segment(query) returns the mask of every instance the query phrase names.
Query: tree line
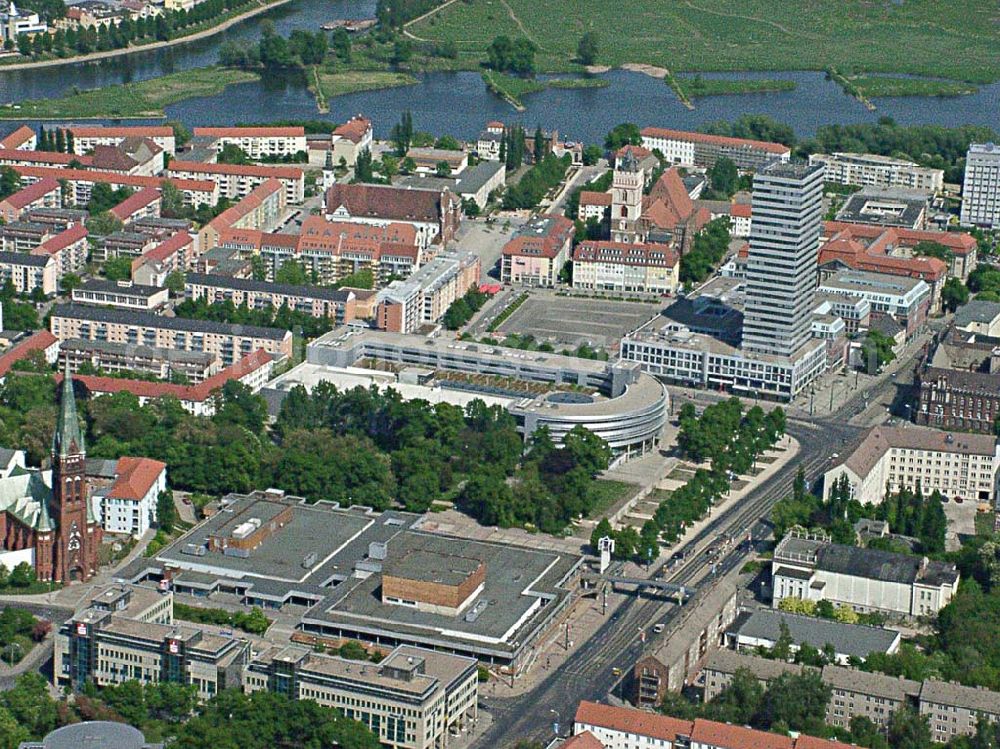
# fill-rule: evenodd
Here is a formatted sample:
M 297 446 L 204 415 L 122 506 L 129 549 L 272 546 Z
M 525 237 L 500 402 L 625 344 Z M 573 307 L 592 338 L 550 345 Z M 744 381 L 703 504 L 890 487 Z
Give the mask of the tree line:
M 246 695 L 235 689 L 225 690 L 199 705 L 195 686 L 170 682 L 142 684 L 134 680 L 99 688 L 89 681 L 71 702 L 51 698 L 45 679 L 35 672 L 19 676 L 14 687 L 0 694 L 0 748 L 15 749 L 22 742 L 39 740 L 57 728 L 82 721 L 103 720 L 130 724 L 142 731 L 148 742 L 168 744 L 179 749 L 272 749 L 276 747 L 320 747 L 337 746 L 343 749 L 379 749 L 378 738 L 360 722 L 346 718 L 337 710 L 320 706 L 313 700 L 299 700 L 267 691 Z
M 30 57 L 54 56 L 65 57 L 99 51 L 105 51 L 125 48 L 135 43 L 147 43 L 155 41 L 168 41 L 182 35 L 184 31 L 213 20 L 249 4 L 253 0 L 204 0 L 188 10 L 166 11 L 156 17 L 135 18 L 125 17 L 116 25 L 100 25 L 96 27 L 57 29 L 53 34 L 41 33 L 30 36 L 21 33 L 16 40 L 16 47 L 22 55 Z M 4 45 L 8 49 L 14 49 L 15 41 L 7 38 Z
M 503 198 L 503 209 L 508 210 L 535 208 L 550 191 L 560 184 L 572 162 L 570 154 L 565 154 L 560 158 L 549 152 L 542 160 L 529 169 L 516 184 L 508 186 Z
M 278 69 L 303 67 L 322 63 L 328 50 L 328 37 L 324 31 L 311 32 L 300 29 L 293 30 L 288 39 L 278 34 L 272 21 L 268 20 L 261 24 L 261 39 L 257 42 L 246 40 L 228 40 L 220 46 L 219 61 L 222 66 L 250 69 L 260 67 L 267 69 Z
M 639 531 L 629 525 L 615 532 L 606 518 L 600 521 L 591 535 L 591 546 L 596 549 L 600 538 L 607 536 L 615 541 L 614 558 L 635 559 L 648 565 L 659 556 L 661 540 L 669 545 L 678 541 L 687 526 L 704 516 L 715 502 L 729 491 L 733 477 L 750 471 L 762 453 L 775 445 L 785 431 L 786 418 L 782 409 L 777 407 L 766 413 L 757 405 L 744 412 L 738 397 L 706 407 L 699 418 L 692 403 L 685 403 L 679 413 L 678 445 L 685 457 L 696 463 L 709 462 L 710 468 L 699 468 L 688 482 L 660 502 L 652 518 L 646 521 Z
M 730 232 L 730 221 L 728 217 L 722 216 L 708 222 L 695 236 L 690 250 L 680 257 L 679 279 L 684 283 L 690 284 L 702 282 L 711 275 L 727 253 L 731 237 Z

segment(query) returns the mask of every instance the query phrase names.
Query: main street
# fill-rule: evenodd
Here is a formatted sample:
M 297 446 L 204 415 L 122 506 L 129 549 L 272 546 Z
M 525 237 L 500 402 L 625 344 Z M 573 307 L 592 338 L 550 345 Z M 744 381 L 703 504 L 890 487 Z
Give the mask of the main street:
M 602 700 L 617 680 L 614 670 L 628 671 L 642 653 L 644 647 L 638 633 L 656 622 L 666 622 L 668 629 L 680 610 L 678 606 L 662 599 L 636 596 L 628 599 L 614 612 L 597 632 L 534 690 L 517 698 L 483 699 L 483 707 L 493 718 L 491 725 L 473 745 L 479 749 L 509 745 L 515 739 L 545 740 L 551 737 L 551 725 L 555 720 L 568 725 L 580 700 Z M 829 464 L 831 454 L 846 442 L 855 442 L 861 431 L 847 424 L 845 418 L 812 423 L 789 419 L 788 433 L 801 443 L 800 452 L 772 480 L 750 492 L 743 500 L 711 521 L 684 549 L 696 551 L 666 579 L 678 583 L 696 584 L 710 577 L 713 563 L 700 550 L 721 535 L 751 533 L 754 540 L 768 536 L 769 529 L 762 521 L 776 502 L 790 493 L 795 474 L 801 466 L 810 481 L 815 480 Z M 714 575 L 721 576 L 742 564 L 750 550 L 741 546 L 720 561 Z M 667 562 L 665 558 L 653 576 L 659 576 Z

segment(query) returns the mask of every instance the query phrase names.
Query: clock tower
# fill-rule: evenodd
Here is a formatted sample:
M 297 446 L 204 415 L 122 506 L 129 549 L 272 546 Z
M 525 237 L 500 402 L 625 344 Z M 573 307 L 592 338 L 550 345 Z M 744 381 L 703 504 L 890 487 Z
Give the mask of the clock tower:
M 51 550 L 51 575 L 51 579 L 64 582 L 88 580 L 97 570 L 98 550 L 102 540 L 102 530 L 91 512 L 88 484 L 85 471 L 85 445 L 76 407 L 72 381 L 67 362 L 62 385 L 62 394 L 52 449 L 52 482 L 53 498 L 50 512 L 55 528 Z M 39 572 L 44 573 L 40 564 Z

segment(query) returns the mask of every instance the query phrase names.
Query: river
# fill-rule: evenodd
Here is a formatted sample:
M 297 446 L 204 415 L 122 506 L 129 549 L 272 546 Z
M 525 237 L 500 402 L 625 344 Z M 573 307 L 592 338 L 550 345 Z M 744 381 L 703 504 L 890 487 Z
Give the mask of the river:
M 609 129 L 623 120 L 688 130 L 714 120 L 732 120 L 743 114 L 767 114 L 792 126 L 800 136 L 812 135 L 821 124 L 869 122 L 888 115 L 901 124 L 979 125 L 1000 126 L 1000 83 L 982 86 L 977 94 L 952 98 L 914 97 L 874 99 L 878 111 L 870 112 L 818 72 L 718 74 L 722 77 L 784 78 L 796 81 L 795 91 L 696 98 L 694 110 L 685 109 L 664 82 L 636 72 L 613 71 L 604 75 L 609 82 L 608 88 L 552 89 L 525 96 L 526 111 L 519 113 L 486 90 L 477 72 L 424 74 L 417 85 L 386 90 L 357 93 L 333 98 L 328 115 L 320 116 L 301 76 L 270 76 L 263 82 L 232 86 L 215 96 L 187 100 L 166 108 L 168 116 L 194 126 L 297 118 L 328 119 L 338 122 L 360 112 L 374 119 L 377 135 L 385 136 L 404 110 L 412 111 L 416 128 L 436 133 L 448 133 L 466 139 L 475 137 L 487 120 L 519 121 L 532 130 L 537 125 L 556 130 L 565 138 L 598 143 Z M 219 47 L 226 39 L 257 38 L 264 17 L 273 21 L 279 33 L 286 34 L 296 28 L 315 30 L 321 23 L 337 18 L 364 18 L 373 15 L 374 0 L 299 0 L 237 25 L 213 37 L 182 45 L 98 62 L 55 68 L 0 72 L 0 102 L 59 96 L 69 91 L 150 78 L 173 71 L 216 63 Z M 0 133 L 13 129 L 14 123 L 0 123 Z

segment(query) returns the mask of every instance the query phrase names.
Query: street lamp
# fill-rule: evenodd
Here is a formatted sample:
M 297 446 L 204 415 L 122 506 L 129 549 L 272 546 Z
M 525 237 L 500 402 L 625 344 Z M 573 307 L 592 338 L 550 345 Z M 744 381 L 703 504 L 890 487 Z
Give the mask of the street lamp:
M 555 720 L 553 723 L 553 731 L 556 737 L 558 737 L 560 733 L 560 716 L 558 711 L 554 709 L 550 709 L 549 712 L 555 716 Z

